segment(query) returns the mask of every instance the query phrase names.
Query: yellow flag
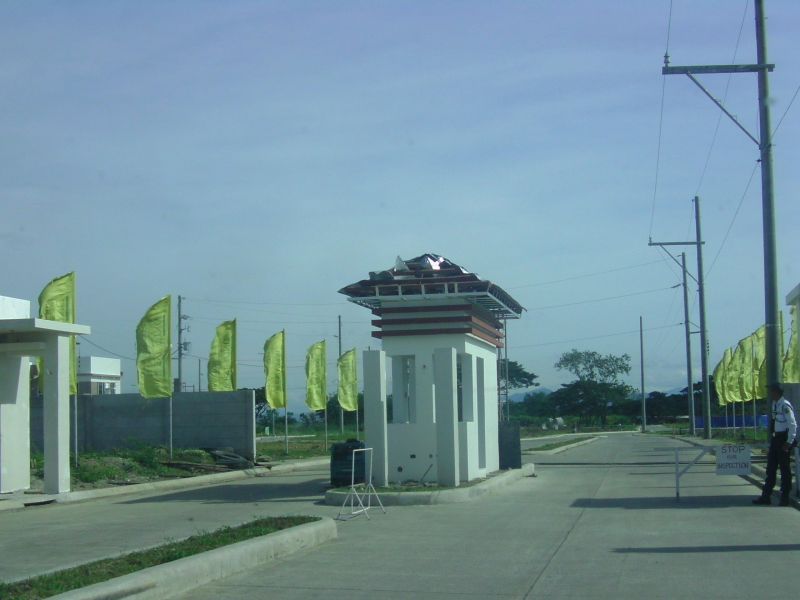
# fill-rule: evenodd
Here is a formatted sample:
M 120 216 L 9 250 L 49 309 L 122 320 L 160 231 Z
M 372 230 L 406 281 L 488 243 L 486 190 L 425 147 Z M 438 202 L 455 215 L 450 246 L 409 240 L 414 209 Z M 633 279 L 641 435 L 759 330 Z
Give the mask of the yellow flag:
M 796 306 L 791 306 L 790 310 L 792 318 L 792 322 L 789 343 L 783 358 L 782 372 L 782 376 L 783 383 L 800 383 L 800 356 L 798 340 L 798 318 Z
M 236 391 L 236 319 L 221 323 L 216 329 L 216 333 L 211 347 L 208 364 L 208 390 L 213 392 Z
M 752 368 L 754 372 L 754 385 L 753 394 L 756 399 L 762 399 L 767 397 L 766 364 L 766 327 L 764 324 L 752 334 Z
M 718 397 L 718 402 L 720 406 L 730 402 L 728 398 L 726 387 L 726 372 L 730 364 L 732 354 L 729 348 L 725 350 L 723 357 L 714 369 L 713 376 L 714 382 Z
M 39 318 L 69 323 L 76 323 L 76 280 L 74 271 L 56 278 L 46 285 L 38 297 L 39 307 Z M 70 395 L 77 395 L 77 380 L 76 336 L 70 336 L 69 383 Z M 44 370 L 43 359 L 39 359 L 39 389 L 43 392 Z
M 171 296 L 167 295 L 151 306 L 142 318 L 136 328 L 136 343 L 137 355 L 136 360 L 139 392 L 145 398 L 159 398 L 170 397 L 172 393 L 171 350 Z
M 742 402 L 742 394 L 740 382 L 741 376 L 741 366 L 743 349 L 741 341 L 732 353 L 728 367 L 724 370 L 725 385 L 726 403 Z
M 309 348 L 306 359 L 307 392 L 306 397 L 306 404 L 312 410 L 317 411 L 326 409 L 327 399 L 327 368 L 326 342 L 324 340 L 314 344 Z
M 357 378 L 356 353 L 355 348 L 345 352 L 337 361 L 339 383 L 338 386 L 338 401 L 341 407 L 346 411 L 352 412 L 358 410 Z
M 753 369 L 753 336 L 751 335 L 740 341 L 737 347 L 737 352 L 741 348 L 738 359 L 737 367 L 739 375 L 739 381 L 740 401 L 748 401 L 753 399 L 753 393 L 756 376 Z
M 281 331 L 275 334 L 266 341 L 264 348 L 264 363 L 266 382 L 265 388 L 267 401 L 271 409 L 286 408 L 287 404 L 285 332 Z

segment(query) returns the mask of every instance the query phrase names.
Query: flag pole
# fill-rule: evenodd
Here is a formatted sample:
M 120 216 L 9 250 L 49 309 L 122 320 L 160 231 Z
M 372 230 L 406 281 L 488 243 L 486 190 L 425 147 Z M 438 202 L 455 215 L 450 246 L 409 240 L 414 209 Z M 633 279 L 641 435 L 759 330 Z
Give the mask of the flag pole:
M 282 332 L 281 340 L 282 346 L 282 368 L 283 372 L 282 381 L 283 390 L 285 430 L 285 453 L 288 457 L 289 452 L 288 449 L 288 399 L 287 392 L 286 369 L 286 357 L 285 328 Z
M 328 451 L 328 424 L 327 413 L 327 397 L 326 400 L 326 405 L 324 409 L 324 420 L 325 426 L 324 424 L 325 438 L 325 448 L 326 454 Z
M 171 394 L 169 397 L 169 455 L 171 461 L 173 458 L 173 399 Z

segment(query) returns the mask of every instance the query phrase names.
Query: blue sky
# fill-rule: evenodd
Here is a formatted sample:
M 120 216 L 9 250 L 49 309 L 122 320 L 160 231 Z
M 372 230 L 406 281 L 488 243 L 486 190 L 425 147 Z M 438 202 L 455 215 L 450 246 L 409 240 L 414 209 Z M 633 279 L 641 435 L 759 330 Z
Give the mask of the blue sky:
M 336 290 L 404 257 L 435 251 L 501 285 L 530 310 L 510 327 L 510 356 L 538 374 L 551 389 L 570 379 L 552 367 L 559 355 L 573 347 L 634 356 L 630 382 L 638 386 L 638 317 L 645 320 L 647 388 L 670 389 L 684 384 L 685 363 L 678 270 L 646 241 L 688 239 L 693 233 L 691 196 L 702 196 L 711 362 L 764 321 L 759 172 L 744 193 L 758 154 L 755 145 L 725 119 L 717 125 L 719 112 L 684 76 L 666 79 L 658 185 L 655 175 L 669 1 L 575 2 L 102 2 L 5 4 L 0 21 L 0 199 L 0 242 L 5 254 L 1 294 L 34 299 L 49 279 L 75 269 L 79 279 L 79 320 L 94 328 L 89 341 L 124 357 L 134 356 L 134 326 L 147 307 L 165 293 L 186 295 L 193 355 L 200 356 L 203 370 L 216 323 L 239 318 L 240 386 L 263 385 L 260 353 L 266 337 L 286 328 L 293 409 L 302 408 L 304 350 L 323 336 L 334 350 L 337 315 L 342 315 L 344 348 L 374 346 L 367 310 L 348 304 Z M 730 63 L 745 14 L 737 62 L 755 62 L 752 2 L 673 0 L 669 50 L 673 64 Z M 800 281 L 797 261 L 800 108 L 796 102 L 777 131 L 775 157 L 781 297 Z M 787 0 L 768 1 L 773 123 L 783 114 L 800 82 L 800 4 Z M 751 131 L 757 132 L 755 75 L 715 75 L 703 80 L 730 108 Z M 134 391 L 134 363 L 125 359 L 125 391 Z M 189 383 L 197 380 L 197 358 L 185 363 Z M 82 352 L 108 354 L 83 342 Z

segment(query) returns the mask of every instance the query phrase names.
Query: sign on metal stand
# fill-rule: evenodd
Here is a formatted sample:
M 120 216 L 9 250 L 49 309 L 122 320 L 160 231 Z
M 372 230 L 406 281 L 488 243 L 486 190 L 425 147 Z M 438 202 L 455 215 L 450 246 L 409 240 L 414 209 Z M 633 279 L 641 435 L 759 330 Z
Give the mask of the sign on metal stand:
M 716 475 L 749 475 L 751 472 L 751 450 L 750 446 L 741 444 L 727 444 L 716 449 Z
M 372 481 L 373 459 L 373 448 L 361 448 L 352 450 L 351 463 L 351 485 L 348 493 L 337 516 L 337 520 L 347 520 L 363 514 L 369 519 L 369 511 L 372 506 L 373 495 L 382 512 L 387 513 L 373 485 Z M 363 489 L 359 491 L 356 487 L 355 476 L 356 455 L 359 451 L 364 453 L 366 473 Z M 349 503 L 349 512 L 347 512 L 347 507 Z
M 716 447 L 704 446 L 690 448 L 680 447 L 675 449 L 675 490 L 676 500 L 680 501 L 680 478 L 702 459 L 707 453 L 714 453 L 716 457 L 716 475 L 749 475 L 751 471 L 751 446 L 742 444 L 728 444 Z M 698 455 L 688 463 L 681 463 L 679 457 L 680 451 L 697 451 Z

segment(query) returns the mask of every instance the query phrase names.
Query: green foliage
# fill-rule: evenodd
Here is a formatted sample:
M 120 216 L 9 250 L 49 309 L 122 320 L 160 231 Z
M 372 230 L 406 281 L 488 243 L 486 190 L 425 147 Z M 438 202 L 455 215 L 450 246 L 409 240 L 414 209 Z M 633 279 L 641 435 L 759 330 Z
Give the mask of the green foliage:
M 71 468 L 72 481 L 78 483 L 92 484 L 105 480 L 115 481 L 146 480 L 164 477 L 183 477 L 195 474 L 192 470 L 188 469 L 171 467 L 162 463 L 169 461 L 169 453 L 167 448 L 154 446 L 139 445 L 132 448 L 117 449 L 106 452 L 89 452 L 80 454 L 78 464 Z M 215 460 L 206 452 L 199 449 L 175 449 L 173 453 L 173 461 L 190 463 L 213 464 Z M 39 477 L 43 477 L 43 465 L 39 467 L 35 458 L 32 462 L 32 473 Z
M 0 583 L 0 598 L 23 600 L 37 600 L 104 581 L 140 570 L 224 546 L 317 520 L 313 517 L 298 516 L 264 518 L 236 527 L 225 527 L 210 533 L 201 533 L 181 541 L 167 544 L 147 550 L 128 554 L 114 558 L 101 560 L 61 571 L 10 584 Z
M 575 380 L 573 383 L 566 384 L 552 394 L 550 398 L 559 416 L 567 415 L 578 417 L 580 424 L 599 424 L 603 426 L 607 426 L 607 416 L 612 412 L 619 412 L 614 409 L 620 405 L 630 404 L 628 397 L 631 388 L 625 384 Z
M 506 366 L 506 361 L 508 365 L 508 389 L 512 390 L 532 387 L 540 385 L 534 380 L 539 379 L 537 375 L 528 371 L 519 363 L 515 361 L 509 361 L 502 359 L 498 362 L 500 387 L 505 386 Z
M 630 373 L 630 357 L 627 353 L 620 356 L 609 354 L 604 356 L 594 351 L 580 351 L 573 349 L 561 355 L 559 360 L 555 363 L 555 367 L 560 370 L 567 370 L 577 377 L 578 381 L 584 381 L 600 383 L 619 383 L 619 376 Z

